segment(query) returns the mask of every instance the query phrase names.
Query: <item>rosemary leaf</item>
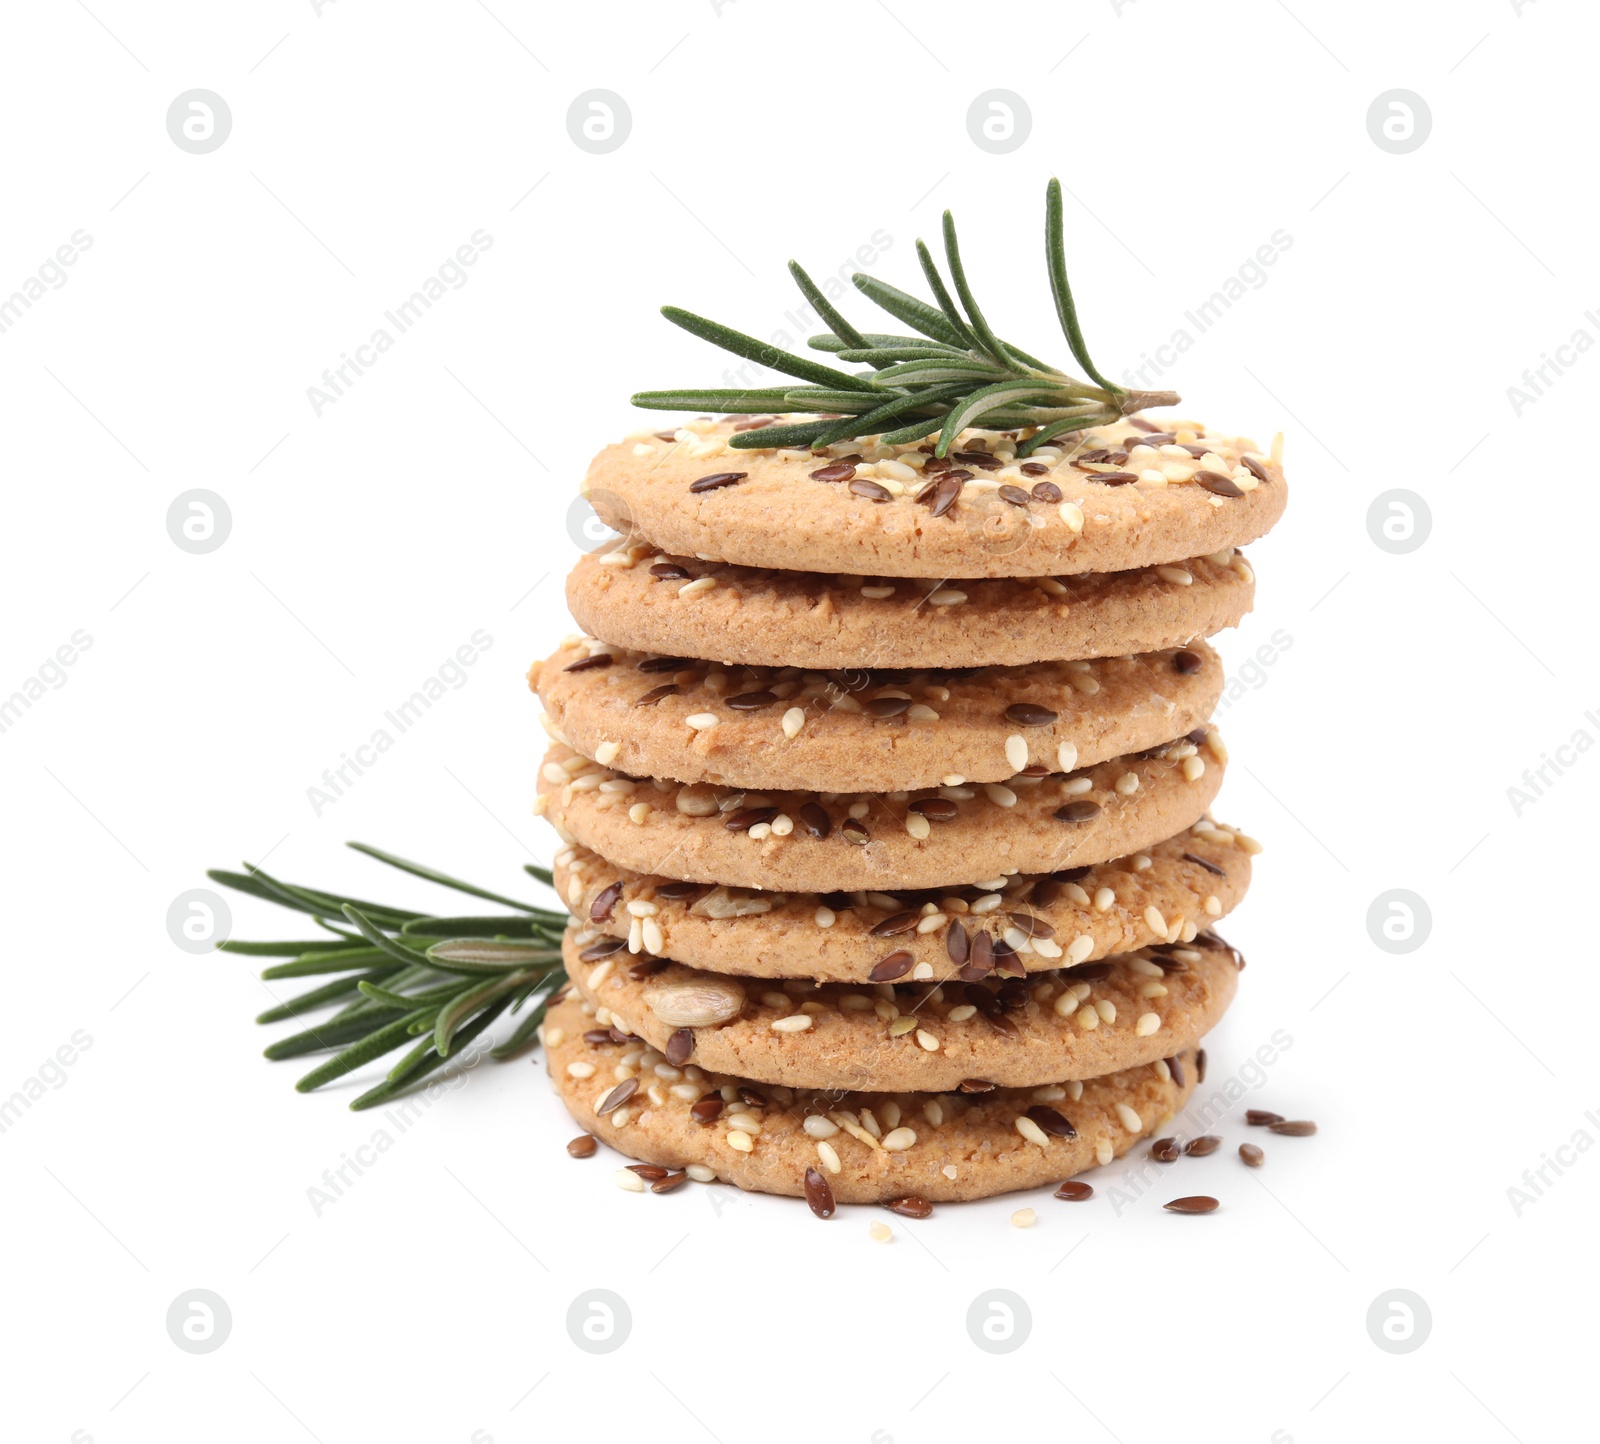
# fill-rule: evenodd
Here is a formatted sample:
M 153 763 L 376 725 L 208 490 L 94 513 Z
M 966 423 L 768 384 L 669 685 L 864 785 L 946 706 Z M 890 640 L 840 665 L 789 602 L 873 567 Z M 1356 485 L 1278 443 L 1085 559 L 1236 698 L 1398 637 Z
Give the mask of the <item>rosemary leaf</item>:
M 765 427 L 733 434 L 728 441 L 730 449 L 751 449 L 809 447 L 814 437 L 832 425 L 831 420 L 816 420 L 800 423 Z
M 792 354 L 770 344 L 677 307 L 665 306 L 660 309 L 666 319 L 724 350 L 769 369 L 817 384 L 845 389 L 864 389 L 869 384 L 846 373 Z
M 560 957 L 559 948 L 545 943 L 523 943 L 511 940 L 497 941 L 472 938 L 457 938 L 434 944 L 424 954 L 430 966 L 445 972 L 481 976 L 500 975 L 529 967 L 546 966 Z
M 403 963 L 413 964 L 419 961 L 419 950 L 404 945 L 382 932 L 372 919 L 352 905 L 346 904 L 343 910 L 346 916 L 373 945 Z
M 404 936 L 445 938 L 462 937 L 496 937 L 519 938 L 538 934 L 541 929 L 560 928 L 565 925 L 556 914 L 541 911 L 529 917 L 495 916 L 458 916 L 418 919 L 406 924 L 400 931 Z
M 1088 376 L 1112 394 L 1122 394 L 1123 389 L 1110 382 L 1100 373 L 1091 360 L 1083 337 L 1067 275 L 1065 261 L 1063 212 L 1060 182 L 1052 177 L 1046 188 L 1046 249 L 1047 267 L 1057 315 L 1074 357 Z
M 216 944 L 217 950 L 248 956 L 272 956 L 295 957 L 318 951 L 327 951 L 336 946 L 325 940 L 250 942 L 225 938 Z
M 867 346 L 872 349 L 917 351 L 938 349 L 958 354 L 966 354 L 957 347 L 921 336 L 909 336 L 873 333 L 862 333 Z M 853 349 L 841 337 L 825 333 L 808 338 L 807 344 L 814 349 L 833 352 L 841 355 L 841 359 L 852 360 L 857 358 L 843 354 Z
M 411 1024 L 433 1015 L 434 1009 L 423 1009 L 403 1016 L 373 1031 L 297 1081 L 295 1087 L 298 1092 L 309 1092 L 402 1045 L 410 1035 L 409 1030 Z
M 539 910 L 530 905 L 460 880 L 422 864 L 403 859 L 367 844 L 351 841 L 346 846 L 404 872 L 460 892 L 526 912 L 535 912 Z
M 774 412 L 783 409 L 789 387 L 779 387 L 760 390 L 738 389 L 696 389 L 638 392 L 631 397 L 631 404 L 648 409 L 699 411 L 720 411 L 725 413 L 758 414 Z
M 843 338 L 857 349 L 867 347 L 867 341 L 831 304 L 799 264 L 791 259 L 789 263 L 789 270 L 803 294 L 817 312 L 819 317 L 832 328 L 833 333 Z
M 357 991 L 362 982 L 379 982 L 390 978 L 400 970 L 389 966 L 371 970 L 358 976 L 341 978 L 274 1007 L 258 1015 L 255 1020 L 257 1024 L 270 1024 L 315 1011 Z
M 332 1019 L 270 1044 L 262 1052 L 267 1059 L 278 1060 L 342 1047 L 353 1041 L 370 1035 L 373 1031 L 396 1018 L 395 1009 L 382 1009 L 348 1017 L 344 1020 Z
M 866 297 L 897 318 L 937 342 L 964 351 L 968 348 L 961 332 L 954 329 L 941 311 L 877 278 L 859 272 L 852 275 L 852 282 Z
M 955 305 L 948 291 L 926 244 L 919 239 L 916 243 L 916 251 L 919 262 L 946 322 L 959 337 L 964 348 L 974 351 L 981 349 L 981 344 Z M 1002 368 L 1006 363 L 1003 357 L 991 351 L 990 356 Z M 949 211 L 945 213 L 948 221 Z
M 385 949 L 362 947 L 306 954 L 288 963 L 274 965 L 263 970 L 260 976 L 264 981 L 309 976 L 367 968 L 389 956 Z
M 444 1063 L 446 1058 L 424 1052 L 420 1063 L 407 1075 L 395 1082 L 386 1081 L 353 1100 L 349 1106 L 352 1111 L 361 1111 L 386 1102 L 412 1086 Z M 463 1044 L 475 1037 L 491 1025 L 504 1006 L 503 1002 L 488 1009 L 457 1033 L 457 1042 Z
M 377 983 L 365 981 L 359 984 L 359 990 L 364 996 L 381 1005 L 394 1008 L 409 1009 L 446 1004 L 462 992 L 465 985 L 460 980 L 455 980 L 436 989 L 414 994 L 407 994 L 391 991 Z
M 551 995 L 547 994 L 509 1036 L 491 1050 L 491 1056 L 497 1061 L 502 1061 L 520 1050 L 534 1034 L 545 1018 Z
M 468 991 L 443 1007 L 439 1013 L 434 1030 L 435 1046 L 442 1058 L 450 1054 L 452 1041 L 458 1028 L 479 1009 L 501 997 L 509 1004 L 510 996 L 528 981 L 527 977 L 517 974 L 512 974 L 501 978 L 491 979 Z
M 944 457 L 961 431 L 1007 403 L 1019 401 L 1043 394 L 1039 382 L 1031 380 L 1001 382 L 981 388 L 951 409 L 942 428 L 935 454 Z

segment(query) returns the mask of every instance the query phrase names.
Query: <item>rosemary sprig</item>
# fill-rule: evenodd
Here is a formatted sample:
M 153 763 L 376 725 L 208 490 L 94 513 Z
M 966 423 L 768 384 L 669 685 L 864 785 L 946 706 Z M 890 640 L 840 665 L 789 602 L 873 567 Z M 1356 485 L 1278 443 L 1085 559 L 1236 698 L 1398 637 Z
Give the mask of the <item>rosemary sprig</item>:
M 1077 379 L 996 336 L 976 302 L 963 265 L 952 214 L 943 215 L 943 246 L 954 297 L 927 246 L 918 239 L 916 253 L 937 305 L 933 306 L 879 279 L 858 272 L 851 277 L 859 292 L 920 335 L 861 333 L 830 303 L 798 262 L 788 266 L 803 295 L 831 331 L 809 338 L 810 347 L 872 370 L 849 372 L 802 357 L 676 306 L 662 307 L 666 319 L 724 350 L 807 384 L 755 388 L 667 390 L 635 393 L 632 403 L 643 408 L 751 414 L 811 413 L 807 419 L 737 432 L 728 443 L 733 448 L 807 447 L 815 449 L 871 435 L 887 446 L 936 438 L 935 454 L 943 458 L 966 427 L 1028 431 L 1016 454 L 1025 456 L 1050 439 L 1115 420 L 1148 407 L 1177 405 L 1175 392 L 1131 390 L 1108 380 L 1093 363 L 1084 340 L 1066 271 L 1061 186 L 1052 178 L 1046 190 L 1045 253 L 1055 312 L 1073 357 L 1090 380 Z
M 265 1048 L 265 1056 L 274 1060 L 331 1051 L 334 1055 L 297 1081 L 298 1091 L 313 1090 L 402 1047 L 412 1045 L 381 1081 L 349 1104 L 355 1111 L 382 1104 L 415 1086 L 503 1016 L 522 1014 L 515 1029 L 489 1051 L 499 1061 L 519 1053 L 534 1035 L 554 994 L 567 981 L 559 953 L 567 915 L 493 892 L 365 844 L 351 842 L 349 847 L 400 871 L 515 910 L 508 914 L 437 916 L 287 883 L 246 863 L 244 871 L 210 870 L 207 876 L 219 884 L 309 916 L 329 934 L 323 939 L 276 942 L 222 941 L 220 949 L 242 955 L 286 959 L 263 969 L 262 980 L 342 975 L 258 1015 L 257 1023 L 275 1023 L 340 1005 L 334 1014 Z M 549 886 L 549 870 L 526 864 L 527 873 Z

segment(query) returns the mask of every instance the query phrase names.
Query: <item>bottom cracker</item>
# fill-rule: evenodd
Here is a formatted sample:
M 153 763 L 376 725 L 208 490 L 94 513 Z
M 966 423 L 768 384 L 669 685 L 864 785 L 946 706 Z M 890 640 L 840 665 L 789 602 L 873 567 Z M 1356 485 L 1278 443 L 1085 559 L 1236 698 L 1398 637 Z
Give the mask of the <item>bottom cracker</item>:
M 700 1163 L 742 1189 L 791 1196 L 803 1195 L 806 1168 L 822 1170 L 838 1202 L 872 1204 L 916 1195 L 930 1202 L 971 1200 L 1051 1184 L 1122 1155 L 1166 1125 L 1186 1103 L 1196 1080 L 1193 1052 L 1080 1083 L 964 1094 L 823 1092 L 751 1085 L 690 1066 L 672 1071 L 660 1054 L 636 1039 L 618 1043 L 575 998 L 569 997 L 550 1009 L 545 1024 L 545 1052 L 552 1081 L 569 1112 L 582 1127 L 631 1158 L 676 1169 Z M 701 1099 L 720 1094 L 723 1104 L 712 1121 L 698 1122 L 690 1111 Z M 598 1110 L 631 1077 L 634 1091 L 603 1115 Z M 882 1140 L 863 1125 L 862 1110 L 871 1110 Z M 805 1121 L 820 1115 L 835 1131 L 820 1139 L 823 1125 Z M 1074 1136 L 1058 1136 L 1059 1118 L 1071 1126 Z M 1042 1142 L 1030 1141 L 1026 1118 Z

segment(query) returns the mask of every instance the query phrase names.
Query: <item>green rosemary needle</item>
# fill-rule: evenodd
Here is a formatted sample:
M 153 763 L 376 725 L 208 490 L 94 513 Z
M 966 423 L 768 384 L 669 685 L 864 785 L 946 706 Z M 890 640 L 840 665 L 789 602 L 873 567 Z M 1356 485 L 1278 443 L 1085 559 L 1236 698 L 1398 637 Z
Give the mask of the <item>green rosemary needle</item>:
M 735 432 L 728 444 L 737 449 L 784 447 L 820 449 L 839 442 L 875 435 L 883 446 L 935 440 L 935 454 L 945 457 L 963 429 L 974 426 L 1027 432 L 1016 453 L 1024 457 L 1048 441 L 1151 407 L 1176 405 L 1180 398 L 1173 392 L 1132 390 L 1109 381 L 1090 359 L 1066 273 L 1061 186 L 1052 178 L 1046 189 L 1045 254 L 1055 314 L 1074 358 L 1090 380 L 1077 379 L 996 336 L 978 305 L 966 275 L 951 212 L 943 213 L 943 247 L 954 296 L 927 246 L 919 239 L 916 251 L 936 306 L 861 272 L 851 277 L 859 292 L 920 335 L 861 333 L 830 303 L 798 262 L 788 266 L 803 295 L 830 330 L 809 339 L 810 347 L 872 370 L 846 371 L 811 360 L 678 307 L 662 307 L 666 319 L 724 350 L 806 384 L 759 388 L 685 389 L 635 393 L 632 404 L 649 409 L 755 414 L 810 413 L 802 419 Z
M 274 1060 L 330 1051 L 334 1055 L 297 1081 L 298 1091 L 311 1091 L 400 1048 L 412 1045 L 383 1080 L 349 1104 L 355 1110 L 376 1106 L 415 1086 L 505 1015 L 522 1014 L 515 1029 L 489 1050 L 498 1061 L 519 1053 L 533 1037 L 553 996 L 566 983 L 560 948 L 568 914 L 519 901 L 361 843 L 349 843 L 354 850 L 408 874 L 515 910 L 507 914 L 437 916 L 283 882 L 246 863 L 244 872 L 209 870 L 213 882 L 310 916 L 328 934 L 327 938 L 281 942 L 223 941 L 218 948 L 241 955 L 285 959 L 262 970 L 263 981 L 335 974 L 343 975 L 259 1014 L 257 1023 L 277 1023 L 339 1005 L 338 1012 L 266 1047 L 264 1055 Z M 526 872 L 548 886 L 549 870 L 526 864 Z

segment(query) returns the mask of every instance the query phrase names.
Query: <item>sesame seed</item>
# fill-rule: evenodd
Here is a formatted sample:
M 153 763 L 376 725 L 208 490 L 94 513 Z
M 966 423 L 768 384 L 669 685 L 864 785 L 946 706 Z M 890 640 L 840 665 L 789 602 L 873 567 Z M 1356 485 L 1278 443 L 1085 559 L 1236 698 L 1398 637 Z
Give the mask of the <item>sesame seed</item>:
M 1096 1142 L 1095 1149 L 1097 1163 L 1103 1166 L 1110 1164 L 1115 1156 L 1114 1147 L 1109 1139 L 1101 1139 Z
M 1027 1141 L 1040 1147 L 1047 1147 L 1050 1140 L 1041 1127 L 1031 1118 L 1024 1114 L 1017 1117 L 1012 1121 L 1016 1130 Z
M 842 1165 L 837 1152 L 830 1142 L 819 1140 L 816 1146 L 816 1151 L 819 1159 L 830 1173 L 839 1174 L 842 1170 Z
M 931 834 L 931 825 L 927 817 L 919 813 L 907 813 L 905 820 L 905 827 L 908 834 L 916 840 L 924 840 Z
M 718 725 L 719 719 L 714 713 L 699 713 L 691 715 L 685 719 L 686 725 L 697 731 L 708 730 Z
M 1115 791 L 1121 796 L 1129 796 L 1138 791 L 1140 784 L 1139 776 L 1131 771 L 1120 775 L 1115 784 Z
M 1194 579 L 1191 573 L 1181 567 L 1171 566 L 1159 566 L 1156 571 L 1163 580 L 1182 586 L 1191 585 Z
M 752 1152 L 754 1147 L 754 1140 L 749 1134 L 740 1130 L 730 1130 L 726 1137 L 728 1144 L 737 1151 L 748 1153 Z
M 1152 1035 L 1160 1029 L 1161 1021 L 1158 1015 L 1152 1012 L 1145 1012 L 1136 1020 L 1135 1029 L 1136 1035 L 1143 1037 Z
M 1093 1005 L 1102 1021 L 1108 1024 L 1114 1023 L 1117 1015 L 1115 1006 L 1109 999 L 1100 999 Z
M 567 1065 L 566 1071 L 569 1076 L 579 1079 L 586 1079 L 592 1077 L 596 1071 L 595 1064 L 582 1060 L 576 1060 Z
M 796 1033 L 808 1030 L 812 1024 L 812 1015 L 805 1013 L 800 1013 L 775 1020 L 769 1025 L 772 1030 L 784 1033 Z
M 929 1052 L 939 1052 L 940 1044 L 939 1039 L 926 1030 L 920 1028 L 916 1034 L 916 1039 L 920 1047 Z M 929 971 L 931 977 L 931 967 Z
M 710 1167 L 700 1164 L 689 1164 L 685 1170 L 691 1180 L 702 1183 L 712 1183 L 716 1177 L 715 1173 Z
M 824 906 L 819 906 L 814 913 L 814 922 L 819 927 L 825 928 L 832 927 L 836 920 L 836 914 L 830 909 Z
M 1168 924 L 1159 910 L 1153 904 L 1146 907 L 1143 914 L 1143 919 L 1146 925 L 1152 932 L 1165 936 L 1168 930 Z
M 1083 512 L 1077 504 L 1071 501 L 1062 501 L 1058 508 L 1058 513 L 1061 519 L 1074 534 L 1083 532 L 1084 522 Z
M 1091 1031 L 1099 1027 L 1101 1020 L 1099 1013 L 1091 1006 L 1085 1005 L 1077 1011 L 1073 1020 L 1082 1031 Z
M 1096 911 L 1103 913 L 1109 910 L 1116 902 L 1116 897 L 1113 889 L 1108 886 L 1099 887 L 1093 896 L 1093 906 Z
M 881 1222 L 874 1222 L 869 1226 L 868 1235 L 873 1241 L 881 1244 L 889 1242 L 893 1236 L 892 1228 Z
M 717 577 L 707 575 L 687 583 L 680 587 L 676 595 L 678 599 L 690 599 L 704 594 L 717 587 L 718 583 Z
M 1014 1227 L 1025 1229 L 1034 1226 L 1037 1217 L 1035 1209 L 1029 1207 L 1024 1207 L 1012 1213 L 1010 1221 Z
M 1141 1131 L 1143 1126 L 1139 1113 L 1126 1103 L 1120 1102 L 1116 1104 L 1116 1111 L 1119 1119 L 1125 1129 L 1130 1132 L 1137 1133 Z
M 1010 788 L 998 783 L 986 783 L 983 788 L 985 794 L 991 802 L 1000 807 L 1007 808 L 1015 806 L 1017 802 L 1017 794 Z
M 645 1192 L 645 1181 L 642 1177 L 628 1169 L 624 1168 L 616 1171 L 613 1176 L 616 1186 L 625 1191 L 640 1193 Z
M 609 766 L 619 754 L 621 749 L 620 742 L 608 740 L 600 744 L 595 753 L 595 760 L 603 765 Z
M 1029 763 L 1029 750 L 1025 739 L 1019 734 L 1011 734 L 1005 739 L 1004 748 L 1006 760 L 1015 772 L 1021 772 Z
M 1064 772 L 1070 772 L 1076 767 L 1079 753 L 1076 745 L 1070 742 L 1064 742 L 1059 745 L 1057 758 L 1059 769 Z
M 926 600 L 932 605 L 941 606 L 957 605 L 965 602 L 968 598 L 966 593 L 957 589 L 949 588 L 939 588 L 930 594 Z
M 904 1152 L 916 1144 L 917 1136 L 913 1130 L 907 1127 L 896 1127 L 886 1134 L 881 1141 L 882 1148 L 889 1152 Z

